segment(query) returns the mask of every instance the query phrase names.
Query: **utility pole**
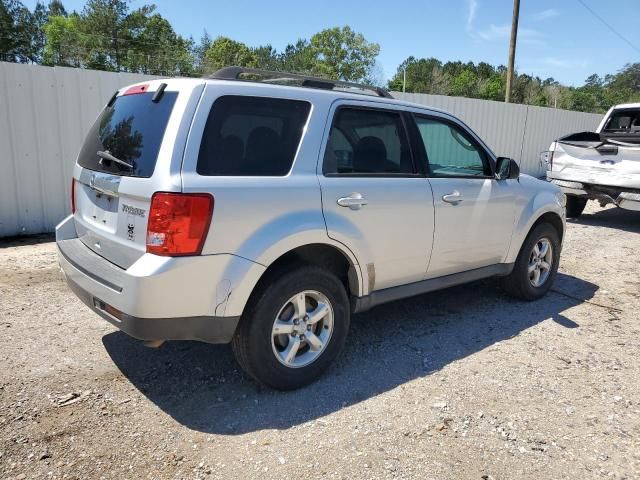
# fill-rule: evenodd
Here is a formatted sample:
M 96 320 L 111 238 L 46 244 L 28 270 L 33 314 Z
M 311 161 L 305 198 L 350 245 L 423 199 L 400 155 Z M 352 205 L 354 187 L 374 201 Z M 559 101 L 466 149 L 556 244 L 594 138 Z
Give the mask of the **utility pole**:
M 406 66 L 405 66 L 403 74 L 403 93 L 405 93 L 406 89 Z
M 506 88 L 505 102 L 510 104 L 511 98 L 511 93 L 513 80 L 517 35 L 519 16 L 520 0 L 514 0 L 512 24 L 510 41 L 509 54 Z

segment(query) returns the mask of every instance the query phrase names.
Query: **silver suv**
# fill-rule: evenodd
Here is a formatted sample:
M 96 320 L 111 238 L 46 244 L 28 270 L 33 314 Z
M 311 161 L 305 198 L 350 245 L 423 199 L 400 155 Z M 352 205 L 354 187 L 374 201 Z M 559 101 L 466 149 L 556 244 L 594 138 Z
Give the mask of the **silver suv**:
M 565 225 L 564 196 L 556 186 L 521 174 L 513 159 L 496 158 L 484 142 L 461 121 L 445 112 L 395 100 L 383 89 L 321 79 L 230 67 L 206 79 L 155 80 L 118 90 L 90 129 L 75 166 L 72 184 L 72 213 L 55 229 L 60 263 L 72 291 L 95 312 L 129 335 L 157 346 L 165 340 L 197 340 L 213 343 L 231 343 L 237 359 L 246 372 L 264 384 L 279 389 L 293 389 L 313 381 L 331 364 L 345 344 L 351 314 L 394 300 L 492 276 L 500 276 L 506 292 L 525 300 L 539 299 L 549 290 L 557 271 Z

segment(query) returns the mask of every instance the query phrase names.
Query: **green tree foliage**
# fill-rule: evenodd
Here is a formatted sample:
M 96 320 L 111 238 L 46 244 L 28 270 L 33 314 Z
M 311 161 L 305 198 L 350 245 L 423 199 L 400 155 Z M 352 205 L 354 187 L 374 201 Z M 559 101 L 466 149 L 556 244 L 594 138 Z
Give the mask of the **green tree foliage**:
M 0 60 L 5 61 L 23 63 L 34 63 L 39 61 L 43 45 L 42 30 L 43 19 L 46 15 L 46 8 L 40 2 L 36 6 L 33 13 L 18 0 L 0 0 Z
M 48 16 L 67 16 L 67 12 L 61 0 L 51 0 L 48 5 Z
M 245 44 L 226 37 L 217 37 L 211 44 L 204 56 L 205 62 L 205 71 L 212 72 L 226 66 L 235 65 L 245 67 L 257 67 L 257 62 L 255 53 Z
M 131 0 L 87 0 L 80 12 L 67 12 L 62 0 L 38 1 L 32 12 L 19 0 L 0 0 L 0 61 L 4 61 L 143 73 L 170 76 L 203 76 L 223 67 L 234 65 L 280 71 L 296 72 L 350 81 L 383 84 L 381 69 L 376 61 L 381 48 L 348 26 L 327 28 L 306 39 L 301 38 L 278 51 L 270 45 L 251 46 L 227 37 L 212 38 L 206 30 L 198 42 L 178 35 L 169 21 L 157 13 L 155 5 L 145 4 L 131 11 Z M 500 101 L 505 98 L 506 68 L 482 62 L 441 61 L 435 58 L 418 58 L 410 56 L 400 64 L 387 85 L 389 90 L 460 96 Z M 612 105 L 627 102 L 640 102 L 640 62 L 624 66 L 619 72 L 602 77 L 596 74 L 589 76 L 581 87 L 567 87 L 551 78 L 544 79 L 516 72 L 513 84 L 512 102 L 584 111 L 603 112 Z
M 299 39 L 295 44 L 288 44 L 282 53 L 279 55 L 278 60 L 279 65 L 278 69 L 284 71 L 297 72 L 305 74 L 317 74 L 316 68 L 316 54 L 307 40 L 303 39 Z
M 347 26 L 326 29 L 314 35 L 310 41 L 301 38 L 294 44 L 287 45 L 283 52 L 279 53 L 270 45 L 250 47 L 245 44 L 226 37 L 218 37 L 210 44 L 204 53 L 201 71 L 206 74 L 221 68 L 232 65 L 265 69 L 269 70 L 298 72 L 351 81 L 364 81 L 370 77 L 379 51 L 377 44 L 367 42 L 363 36 Z
M 515 74 L 512 93 L 512 102 L 517 103 L 592 112 L 605 112 L 611 105 L 628 102 L 640 101 L 640 63 L 626 65 L 620 72 L 602 78 L 596 74 L 589 76 L 582 87 L 567 87 L 560 84 L 552 78 L 544 79 L 525 74 Z M 485 62 L 478 63 L 448 62 L 444 64 L 435 58 L 419 59 L 409 57 L 399 65 L 395 74 L 388 83 L 388 88 L 393 91 L 402 91 L 404 86 L 407 92 L 412 92 L 469 97 L 500 101 L 504 100 L 506 85 L 506 69 L 503 65 L 495 67 Z
M 81 13 L 74 12 L 68 15 L 61 2 L 57 0 L 50 3 L 48 20 L 43 26 L 46 41 L 42 62 L 47 65 L 59 65 L 113 71 L 122 71 L 164 75 L 192 75 L 195 67 L 194 56 L 195 48 L 193 40 L 184 38 L 176 34 L 171 24 L 156 11 L 155 5 L 145 5 L 130 12 L 128 0 L 88 0 Z
M 196 75 L 201 75 L 205 73 L 206 63 L 205 59 L 207 50 L 209 49 L 213 41 L 211 37 L 205 29 L 198 44 L 193 46 L 193 58 L 194 62 L 193 69 L 193 73 Z
M 189 75 L 193 72 L 194 66 L 192 53 L 194 49 L 193 40 L 183 38 L 175 33 L 170 23 L 160 15 L 155 13 L 155 6 L 147 5 L 128 14 L 123 23 L 122 43 L 125 54 L 122 60 L 123 69 L 127 71 L 163 75 Z
M 51 16 L 48 21 L 43 27 L 47 41 L 44 49 L 43 60 L 43 64 L 48 65 L 56 65 L 72 67 L 82 67 L 84 58 L 85 51 L 82 49 L 83 39 L 80 16 L 75 13 L 68 16 Z
M 310 42 L 310 47 L 315 57 L 315 71 L 324 76 L 349 81 L 357 81 L 366 79 L 374 66 L 380 48 L 378 44 L 368 42 L 363 35 L 352 30 L 349 26 L 326 29 L 312 36 Z
M 123 0 L 88 0 L 82 12 L 81 23 L 86 51 L 86 67 L 104 70 L 120 71 L 123 63 L 124 51 L 124 41 L 127 35 L 125 25 L 128 15 L 128 3 Z

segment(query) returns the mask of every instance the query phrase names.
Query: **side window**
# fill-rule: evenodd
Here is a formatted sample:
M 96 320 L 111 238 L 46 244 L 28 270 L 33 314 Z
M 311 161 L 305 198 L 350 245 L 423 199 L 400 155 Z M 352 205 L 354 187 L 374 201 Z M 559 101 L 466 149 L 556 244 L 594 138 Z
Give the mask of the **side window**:
M 466 177 L 473 176 L 483 177 L 492 175 L 488 160 L 484 151 L 471 141 L 466 133 L 456 127 L 445 122 L 430 118 L 416 117 L 417 126 L 427 154 L 429 172 L 435 176 L 462 176 Z
M 261 97 L 235 96 L 223 96 L 216 100 L 209 114 L 203 135 L 198 158 L 197 169 L 198 174 L 209 176 L 285 176 L 291 168 L 310 110 L 310 103 L 302 101 Z
M 350 108 L 339 108 L 334 119 L 324 159 L 323 170 L 324 174 L 413 174 L 414 170 L 404 125 L 400 113 L 382 110 Z

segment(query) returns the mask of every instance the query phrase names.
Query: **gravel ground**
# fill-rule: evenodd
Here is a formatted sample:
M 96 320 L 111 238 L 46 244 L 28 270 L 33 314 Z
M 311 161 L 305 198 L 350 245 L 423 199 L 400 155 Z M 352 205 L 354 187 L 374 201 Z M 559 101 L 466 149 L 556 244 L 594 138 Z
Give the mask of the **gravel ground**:
M 491 280 L 381 306 L 354 319 L 348 345 L 335 366 L 318 383 L 297 392 L 280 393 L 262 389 L 239 373 L 229 347 L 176 341 L 156 350 L 145 348 L 91 313 L 68 290 L 57 267 L 54 245 L 48 237 L 0 243 L 0 478 L 134 479 L 139 478 L 313 478 L 534 479 L 640 478 L 640 213 L 590 207 L 579 221 L 569 223 L 559 276 L 553 292 L 541 301 L 525 304 L 505 297 Z

